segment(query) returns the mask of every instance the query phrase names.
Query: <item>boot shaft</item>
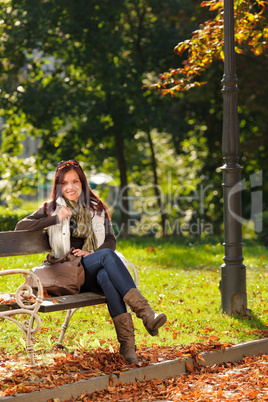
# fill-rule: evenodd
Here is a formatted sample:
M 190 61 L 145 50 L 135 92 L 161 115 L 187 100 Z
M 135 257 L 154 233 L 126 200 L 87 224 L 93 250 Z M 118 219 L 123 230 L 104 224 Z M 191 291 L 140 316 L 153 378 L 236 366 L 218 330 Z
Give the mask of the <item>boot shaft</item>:
M 131 315 L 130 313 L 124 313 L 120 315 L 113 318 L 114 323 L 117 335 L 117 338 L 120 344 L 120 353 L 125 359 L 131 363 L 135 363 L 138 362 L 135 352 L 136 347 L 135 346 L 135 342 L 134 327 Z
M 131 288 L 128 292 L 123 299 L 126 304 L 128 304 L 132 311 L 134 311 L 138 318 L 142 319 L 144 325 L 146 329 L 151 336 L 155 336 L 158 335 L 158 328 L 165 324 L 167 318 L 164 313 L 158 314 L 152 309 L 147 300 L 140 292 L 137 288 Z

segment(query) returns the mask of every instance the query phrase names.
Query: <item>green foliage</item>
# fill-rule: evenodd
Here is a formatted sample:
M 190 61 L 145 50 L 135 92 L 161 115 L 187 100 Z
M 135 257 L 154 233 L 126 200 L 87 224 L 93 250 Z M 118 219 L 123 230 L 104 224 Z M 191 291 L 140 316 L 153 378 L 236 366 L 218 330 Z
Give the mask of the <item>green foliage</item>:
M 151 152 L 148 141 L 148 133 L 152 136 L 156 156 L 158 180 L 170 233 L 176 223 L 193 225 L 203 220 L 205 224 L 213 224 L 213 234 L 222 234 L 222 179 L 220 168 L 222 164 L 221 143 L 222 119 L 222 101 L 220 83 L 223 73 L 223 64 L 220 60 L 210 64 L 210 59 L 222 51 L 222 3 L 213 0 L 204 5 L 211 7 L 215 20 L 211 21 L 211 12 L 197 2 L 179 0 L 164 2 L 158 0 L 137 2 L 122 0 L 113 3 L 106 0 L 100 6 L 98 1 L 58 1 L 33 2 L 29 0 L 6 0 L 0 2 L 0 34 L 1 116 L 4 122 L 1 134 L 1 200 L 12 208 L 20 204 L 23 192 L 35 197 L 43 182 L 42 174 L 55 169 L 55 161 L 77 157 L 87 171 L 93 173 L 102 171 L 113 175 L 115 184 L 129 189 L 129 196 L 135 197 L 138 214 L 142 212 L 141 223 L 159 226 L 160 217 L 154 190 Z M 241 18 L 236 19 L 236 30 L 242 23 L 245 30 L 242 37 L 244 54 L 238 53 L 237 66 L 239 82 L 239 108 L 242 149 L 241 162 L 248 187 L 251 174 L 261 169 L 266 176 L 268 171 L 266 154 L 268 115 L 266 111 L 267 81 L 267 58 L 261 53 L 256 60 L 256 53 L 268 30 L 263 26 L 263 36 L 259 36 L 265 16 L 258 7 L 253 7 L 248 14 L 245 5 L 253 3 L 246 0 L 236 3 L 236 11 Z M 188 37 L 195 31 L 192 41 L 194 60 L 209 65 L 203 76 L 207 84 L 187 93 L 176 91 L 176 98 L 170 98 L 140 87 L 156 82 L 158 74 L 183 61 L 185 54 L 178 56 L 171 53 L 175 43 Z M 30 136 L 39 139 L 38 155 L 25 160 L 18 158 L 22 150 L 21 141 Z M 248 191 L 243 206 L 243 214 L 248 218 L 251 199 Z M 252 42 L 250 46 L 255 52 L 248 51 L 245 41 L 247 20 Z M 263 181 L 263 199 L 267 200 L 268 182 L 265 177 Z M 202 37 L 212 42 L 213 46 L 200 45 Z M 142 192 L 146 202 L 137 199 Z M 139 224 L 133 231 L 141 233 Z M 142 213 L 145 205 L 150 214 Z M 208 188 L 204 198 L 201 192 Z M 173 78 L 174 68 L 170 73 Z M 114 212 L 119 215 L 119 209 Z
M 207 141 L 209 157 L 202 169 L 201 174 L 212 182 L 216 193 L 220 194 L 221 179 L 220 168 L 222 154 L 220 148 L 220 134 L 222 130 L 222 104 L 220 96 L 220 81 L 223 75 L 224 44 L 223 29 L 223 2 L 216 0 L 202 2 L 201 7 L 208 7 L 210 11 L 208 19 L 204 23 L 200 24 L 199 29 L 193 31 L 191 37 L 179 43 L 174 49 L 179 58 L 176 64 L 181 62 L 181 67 L 177 68 L 171 67 L 167 72 L 160 75 L 160 80 L 152 85 L 164 94 L 168 93 L 181 99 L 181 91 L 186 91 L 184 98 L 184 110 L 187 122 L 194 118 L 198 126 L 206 125 L 207 129 L 205 134 Z M 235 25 L 234 30 L 236 46 L 236 63 L 239 91 L 239 104 L 240 134 L 242 149 L 240 162 L 245 172 L 243 178 L 247 183 L 247 188 L 250 187 L 250 176 L 258 171 L 263 173 L 264 179 L 262 185 L 264 203 L 263 210 L 267 211 L 268 177 L 267 159 L 265 151 L 267 147 L 267 133 L 268 119 L 266 109 L 267 82 L 265 78 L 268 72 L 267 67 L 267 2 L 262 1 L 240 0 L 234 2 L 234 17 Z M 221 197 L 216 205 L 213 201 L 209 206 L 210 210 L 208 214 L 217 226 L 221 217 Z M 243 196 L 243 216 L 250 217 L 251 194 L 248 190 Z M 195 86 L 195 91 L 186 92 Z M 185 54 L 185 60 L 182 60 L 182 54 Z
M 1 179 L 0 184 L 1 193 L 0 200 L 2 201 L 11 208 L 20 206 L 22 203 L 21 195 L 26 194 L 37 197 L 38 188 L 43 182 L 42 174 L 39 173 L 38 168 L 38 163 L 36 158 L 32 156 L 24 159 L 20 159 L 16 156 L 12 156 L 5 152 L 0 160 Z
M 262 224 L 263 228 L 261 232 L 257 234 L 257 237 L 262 244 L 266 247 L 268 247 L 268 211 L 261 214 L 260 213 L 258 217 L 257 215 L 257 221 L 259 218 L 262 222 Z
M 134 2 L 127 0 L 121 0 L 114 3 L 103 1 L 101 7 L 97 1 L 86 2 L 79 0 L 75 3 L 61 0 L 35 3 L 34 8 L 31 0 L 13 1 L 2 1 L 0 34 L 3 39 L 0 49 L 2 80 L 2 103 L 1 114 L 6 121 L 2 134 L 2 151 L 13 156 L 21 151 L 20 141 L 26 134 L 40 138 L 39 153 L 44 171 L 57 160 L 73 157 L 82 160 L 88 169 L 93 170 L 99 169 L 116 171 L 116 176 L 120 178 L 121 187 L 127 186 L 132 169 L 128 154 L 134 154 L 138 148 L 136 133 L 141 130 L 157 129 L 174 131 L 171 122 L 174 115 L 168 106 L 172 103 L 141 89 L 143 80 L 148 80 L 157 63 L 159 71 L 175 58 L 165 46 L 173 46 L 175 32 L 182 38 L 185 32 L 189 32 L 189 24 L 185 22 L 194 11 L 193 5 L 183 0 L 170 1 L 164 9 L 160 0 Z M 179 15 L 178 21 L 173 15 Z M 161 61 L 158 57 L 161 49 Z
M 188 125 L 190 129 L 185 137 L 180 143 L 181 150 L 178 156 L 173 143 L 172 135 L 152 130 L 150 133 L 153 143 L 155 156 L 157 160 L 157 171 L 159 179 L 158 187 L 162 208 L 165 215 L 166 230 L 166 234 L 180 235 L 191 233 L 191 228 L 185 231 L 187 223 L 191 220 L 195 224 L 198 217 L 207 220 L 208 207 L 213 197 L 210 191 L 204 192 L 203 185 L 204 187 L 203 177 L 198 175 L 205 163 L 207 156 L 207 152 L 206 139 L 203 135 L 204 127 L 197 127 L 193 123 Z M 137 212 L 130 217 L 136 225 L 131 232 L 137 235 L 162 236 L 160 220 L 160 208 L 157 197 L 155 194 L 155 186 L 153 180 L 153 173 L 148 162 L 151 153 L 147 140 L 147 133 L 141 131 L 137 133 L 139 143 L 138 154 L 141 159 L 142 171 L 136 163 L 132 177 L 133 181 L 129 189 L 129 197 L 132 198 L 134 210 Z M 203 203 L 207 207 L 202 207 Z
M 171 20 L 169 13 L 174 13 L 180 9 L 183 1 L 170 2 L 169 11 L 164 10 L 156 0 L 153 9 L 144 1 L 137 3 L 121 1 L 113 5 L 108 1 L 102 2 L 102 7 L 95 1 L 89 2 L 79 1 L 74 5 L 70 2 L 59 1 L 52 5 L 48 2 L 36 4 L 34 8 L 29 0 L 25 0 L 19 3 L 12 1 L 4 3 L 2 11 L 3 23 L 1 27 L 5 40 L 2 46 L 2 54 L 9 63 L 2 65 L 6 77 L 3 93 L 5 97 L 4 114 L 16 104 L 18 118 L 21 119 L 21 109 L 27 117 L 27 121 L 33 125 L 35 134 L 39 128 L 42 141 L 43 158 L 48 159 L 52 156 L 66 157 L 72 148 L 76 155 L 80 153 L 81 145 L 83 141 L 86 153 L 92 151 L 99 156 L 103 153 L 96 144 L 88 143 L 89 138 L 98 141 L 102 140 L 107 154 L 115 155 L 109 139 L 116 134 L 123 139 L 131 139 L 144 119 L 155 125 L 157 114 L 152 112 L 150 102 L 152 95 L 141 92 L 141 84 L 143 76 L 147 71 L 151 71 L 158 57 L 158 53 L 151 45 L 159 41 L 171 43 L 175 29 L 180 27 L 179 21 Z M 26 68 L 17 88 L 12 71 L 18 71 L 25 64 Z M 167 49 L 161 65 L 165 65 L 168 54 Z M 17 51 L 21 56 L 17 62 L 13 55 Z M 12 93 L 10 91 L 10 77 L 14 85 Z M 57 133 L 63 129 L 60 137 Z
M 21 209 L 15 210 L 9 210 L 8 208 L 2 207 L 0 205 L 0 232 L 5 231 L 13 231 L 18 221 L 29 215 L 30 211 L 26 210 L 19 210 Z

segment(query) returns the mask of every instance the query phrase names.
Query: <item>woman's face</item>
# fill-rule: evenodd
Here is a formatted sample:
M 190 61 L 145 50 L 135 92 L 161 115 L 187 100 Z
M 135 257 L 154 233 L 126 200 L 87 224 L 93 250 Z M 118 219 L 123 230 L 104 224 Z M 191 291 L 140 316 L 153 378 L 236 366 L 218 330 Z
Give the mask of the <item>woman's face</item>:
M 79 197 L 82 191 L 82 184 L 79 177 L 77 172 L 75 170 L 71 170 L 64 174 L 63 179 L 61 185 L 61 191 L 63 196 L 69 200 L 72 201 L 78 202 Z

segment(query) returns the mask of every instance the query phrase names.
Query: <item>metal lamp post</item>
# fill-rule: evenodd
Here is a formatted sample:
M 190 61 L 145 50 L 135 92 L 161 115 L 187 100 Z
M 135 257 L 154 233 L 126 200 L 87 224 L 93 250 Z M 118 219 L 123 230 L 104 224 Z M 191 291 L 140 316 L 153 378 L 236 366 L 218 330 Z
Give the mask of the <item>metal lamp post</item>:
M 250 313 L 247 307 L 246 280 L 246 268 L 243 262 L 242 223 L 241 220 L 241 167 L 238 163 L 240 151 L 240 143 L 239 126 L 237 104 L 238 92 L 235 62 L 234 35 L 234 0 L 224 0 L 224 65 L 223 86 L 222 90 L 223 94 L 223 124 L 222 149 L 224 160 L 224 164 L 221 168 L 223 173 L 224 231 L 224 247 L 225 255 L 223 259 L 224 263 L 221 268 L 221 292 L 222 310 L 229 315 L 236 314 L 242 315 Z

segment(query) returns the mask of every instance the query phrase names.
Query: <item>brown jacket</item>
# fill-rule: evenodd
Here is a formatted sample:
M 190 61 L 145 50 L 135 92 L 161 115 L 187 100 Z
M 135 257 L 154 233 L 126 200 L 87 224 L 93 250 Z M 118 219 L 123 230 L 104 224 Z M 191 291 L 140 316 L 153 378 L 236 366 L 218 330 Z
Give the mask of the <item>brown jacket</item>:
M 48 215 L 45 211 L 44 207 L 40 207 L 40 208 L 30 215 L 26 217 L 17 223 L 15 230 L 23 230 L 32 231 L 45 229 L 49 226 L 59 223 L 58 215 Z M 116 240 L 109 216 L 106 213 L 104 222 L 105 230 L 105 238 L 104 242 L 96 251 L 106 248 L 112 249 L 114 252 L 116 248 Z M 81 249 L 85 240 L 71 236 L 71 246 L 77 249 Z

